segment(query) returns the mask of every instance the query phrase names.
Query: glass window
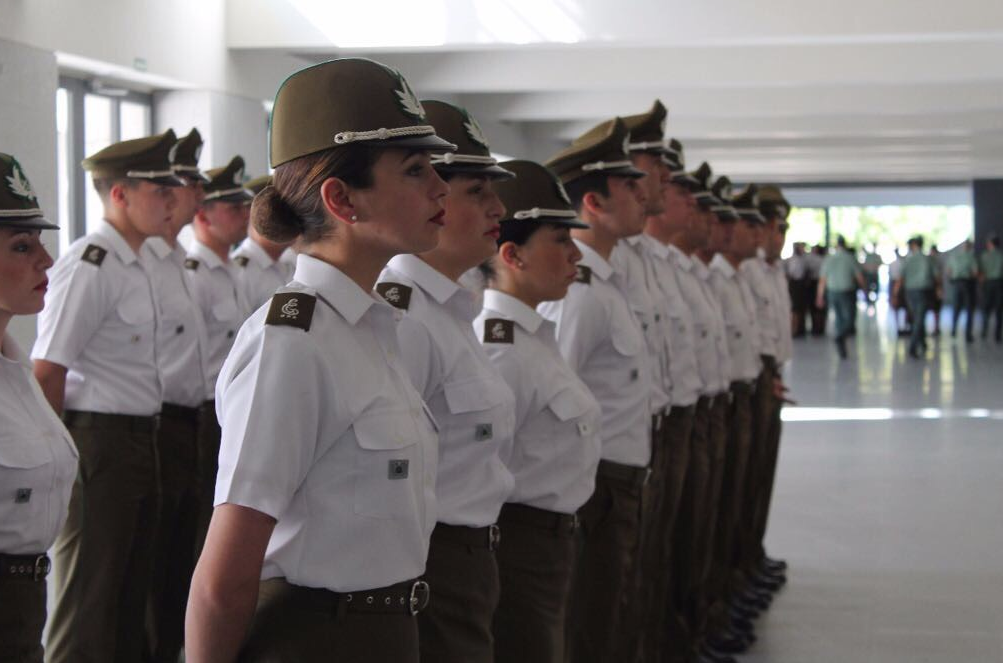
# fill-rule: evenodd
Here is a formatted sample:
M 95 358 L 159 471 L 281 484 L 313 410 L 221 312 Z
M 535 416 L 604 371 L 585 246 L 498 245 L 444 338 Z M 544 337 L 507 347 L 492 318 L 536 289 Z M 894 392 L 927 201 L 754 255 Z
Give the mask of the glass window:
M 120 135 L 119 140 L 129 140 L 150 135 L 150 109 L 149 105 L 123 100 L 120 104 Z
M 109 98 L 92 94 L 86 94 L 84 101 L 84 155 L 90 155 L 102 149 L 115 142 L 113 134 L 113 100 Z M 94 232 L 103 215 L 103 206 L 88 173 L 86 187 L 86 225 L 87 233 Z
M 57 196 L 59 233 L 59 253 L 65 252 L 71 242 L 71 187 L 72 179 L 70 175 L 71 152 L 70 119 L 70 92 L 64 88 L 58 88 L 56 98 L 57 146 L 57 182 L 58 192 Z
M 805 242 L 809 247 L 825 243 L 826 229 L 826 212 L 824 208 L 805 207 L 801 208 L 796 207 L 791 210 L 788 220 L 789 228 L 786 237 L 786 244 L 782 253 L 783 258 L 789 257 L 793 252 L 793 244 L 797 242 Z

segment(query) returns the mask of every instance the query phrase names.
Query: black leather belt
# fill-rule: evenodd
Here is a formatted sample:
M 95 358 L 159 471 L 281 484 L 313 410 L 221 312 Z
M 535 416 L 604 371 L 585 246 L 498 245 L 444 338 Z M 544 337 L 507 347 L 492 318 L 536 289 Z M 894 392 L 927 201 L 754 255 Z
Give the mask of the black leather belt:
M 632 466 L 605 460 L 600 460 L 597 472 L 600 476 L 617 481 L 628 483 L 636 487 L 644 487 L 650 478 L 651 474 L 651 468 L 645 467 Z
M 68 427 L 73 426 L 84 428 L 108 428 L 151 433 L 156 430 L 158 415 L 145 416 L 114 414 L 85 411 L 68 410 L 63 413 L 63 421 Z
M 12 555 L 0 554 L 0 577 L 8 577 L 27 578 L 37 582 L 45 579 L 51 569 L 51 561 L 45 553 L 37 555 Z
M 162 403 L 160 416 L 177 420 L 192 424 L 198 424 L 200 413 L 200 407 L 191 407 L 178 405 L 170 403 Z
M 288 589 L 299 601 L 313 608 L 335 612 L 353 612 L 416 615 L 429 605 L 430 588 L 427 582 L 420 580 L 412 580 L 377 589 L 348 592 L 335 592 L 326 589 L 304 587 L 287 583 Z
M 500 545 L 501 531 L 497 524 L 484 527 L 474 527 L 451 525 L 444 523 L 437 523 L 433 532 L 433 537 L 442 541 L 455 544 L 487 549 L 491 551 L 496 551 Z
M 751 394 L 754 390 L 752 384 L 742 381 L 733 381 L 730 386 L 731 390 L 735 393 Z
M 577 514 L 565 514 L 516 503 L 507 503 L 502 506 L 499 521 L 503 525 L 508 523 L 519 524 L 551 532 L 558 536 L 572 535 L 581 526 Z

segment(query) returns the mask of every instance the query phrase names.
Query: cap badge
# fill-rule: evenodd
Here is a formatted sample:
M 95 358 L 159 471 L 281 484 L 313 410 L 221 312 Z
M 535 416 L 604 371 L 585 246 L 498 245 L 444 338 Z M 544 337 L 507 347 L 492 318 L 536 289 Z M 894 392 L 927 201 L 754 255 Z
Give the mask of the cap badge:
M 724 185 L 721 190 L 721 196 L 726 199 L 732 198 L 732 185 Z
M 663 136 L 664 135 L 666 127 L 666 120 L 664 117 L 660 122 L 659 127 L 660 125 L 660 132 Z
M 757 193 L 752 196 L 752 207 L 757 208 L 760 206 L 760 199 L 758 193 Z
M 788 217 L 789 209 L 784 205 L 777 205 L 777 211 L 778 215 L 784 218 Z
M 398 73 L 398 80 L 401 86 L 401 89 L 396 90 L 398 101 L 403 111 L 416 118 L 423 121 L 425 120 L 425 112 L 422 105 L 405 79 Z
M 21 169 L 18 162 L 15 159 L 12 164 L 12 175 L 7 177 L 8 188 L 13 195 L 29 200 L 36 200 L 36 196 L 28 180 Z
M 570 198 L 565 189 L 563 185 L 560 181 L 555 179 L 555 182 L 557 186 L 558 193 L 561 198 L 564 202 L 570 206 L 572 204 Z
M 472 117 L 468 115 L 464 127 L 469 137 L 475 142 L 489 149 L 489 144 L 478 122 Z
M 243 173 L 245 169 L 241 168 L 234 172 L 233 179 L 233 184 L 238 186 L 242 184 L 243 178 Z
M 622 151 L 625 155 L 630 153 L 630 134 L 627 134 L 624 139 L 622 146 Z
M 200 143 L 195 149 L 194 154 L 194 158 L 196 162 L 200 159 L 201 151 L 202 153 L 202 147 L 203 147 Z
M 176 160 L 176 155 L 180 145 L 181 145 L 181 141 L 176 141 L 172 146 L 169 151 L 168 155 L 168 159 L 169 163 L 173 164 Z

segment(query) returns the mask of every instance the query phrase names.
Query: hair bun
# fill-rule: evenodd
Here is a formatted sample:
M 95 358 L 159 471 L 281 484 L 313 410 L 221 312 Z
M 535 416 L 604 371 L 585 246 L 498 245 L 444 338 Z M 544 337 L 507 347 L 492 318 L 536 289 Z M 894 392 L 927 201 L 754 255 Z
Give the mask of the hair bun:
M 271 241 L 282 244 L 292 242 L 305 232 L 306 226 L 304 221 L 282 197 L 273 185 L 268 185 L 257 194 L 252 203 L 250 215 L 255 228 L 262 236 Z

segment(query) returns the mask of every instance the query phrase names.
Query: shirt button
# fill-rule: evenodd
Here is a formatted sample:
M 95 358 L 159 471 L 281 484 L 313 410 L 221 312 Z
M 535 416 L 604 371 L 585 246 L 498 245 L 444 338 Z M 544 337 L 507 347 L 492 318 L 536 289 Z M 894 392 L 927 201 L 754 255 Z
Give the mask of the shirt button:
M 228 330 L 227 334 L 227 338 L 230 339 L 232 339 L 233 338 L 235 334 L 234 330 Z
M 137 343 L 141 340 L 141 336 L 139 335 L 134 335 L 130 338 L 132 343 Z
M 184 331 L 184 326 L 182 325 L 178 325 L 175 330 L 176 334 L 182 334 Z

